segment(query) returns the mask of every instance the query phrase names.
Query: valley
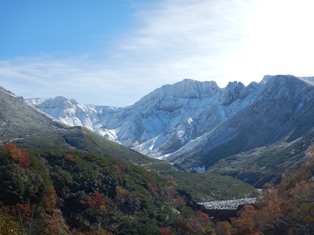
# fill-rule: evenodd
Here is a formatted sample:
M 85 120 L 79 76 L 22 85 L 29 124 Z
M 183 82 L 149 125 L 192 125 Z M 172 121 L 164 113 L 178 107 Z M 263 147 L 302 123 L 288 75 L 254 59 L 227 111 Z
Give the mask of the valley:
M 0 210 L 0 233 L 12 231 L 16 234 L 72 234 L 76 235 L 121 234 L 251 234 L 244 230 L 274 234 L 290 229 L 299 234 L 312 232 L 313 182 L 314 103 L 314 91 L 313 78 L 300 78 L 288 75 L 264 76 L 263 81 L 245 86 L 239 82 L 230 82 L 226 88 L 219 88 L 215 82 L 200 82 L 189 79 L 159 88 L 144 97 L 133 105 L 124 108 L 81 104 L 74 100 L 61 97 L 46 99 L 39 98 L 25 100 L 0 87 L 0 165 L 1 169 Z M 279 205 L 271 216 L 264 215 L 273 210 L 273 204 Z M 221 209 L 232 213 L 224 219 Z M 212 220 L 210 213 L 216 213 L 220 219 Z M 275 225 L 268 226 L 269 221 L 277 221 Z M 259 193 L 255 188 L 262 188 Z M 200 208 L 197 203 L 206 207 Z

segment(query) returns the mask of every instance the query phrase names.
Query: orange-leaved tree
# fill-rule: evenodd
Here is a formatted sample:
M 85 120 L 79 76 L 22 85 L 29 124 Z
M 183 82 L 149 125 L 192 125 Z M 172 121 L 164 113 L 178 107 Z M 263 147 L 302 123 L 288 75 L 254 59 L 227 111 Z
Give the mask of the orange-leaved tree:
M 47 187 L 45 191 L 42 199 L 44 204 L 44 206 L 47 212 L 52 213 L 53 210 L 56 206 L 57 201 L 57 197 L 55 189 L 53 185 L 51 185 Z

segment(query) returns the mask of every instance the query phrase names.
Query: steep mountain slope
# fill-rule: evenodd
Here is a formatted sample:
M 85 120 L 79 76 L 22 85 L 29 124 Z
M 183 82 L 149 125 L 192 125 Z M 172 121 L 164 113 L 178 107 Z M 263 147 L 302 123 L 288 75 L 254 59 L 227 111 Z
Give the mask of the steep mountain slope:
M 41 140 L 47 136 L 47 147 L 52 146 L 56 146 L 56 143 L 60 141 L 59 136 L 55 134 L 61 129 L 65 128 L 65 125 L 47 118 L 47 115 L 38 113 L 37 111 L 32 108 L 27 106 L 22 98 L 20 98 L 0 87 L 0 139 L 1 143 L 13 142 L 17 142 L 21 140 L 27 144 L 35 144 L 37 140 Z
M 173 154 L 169 159 L 176 162 L 195 161 L 199 164 L 203 164 L 207 168 L 221 158 L 259 147 L 270 145 L 280 140 L 292 141 L 300 137 L 310 130 L 314 127 L 314 86 L 310 85 L 302 80 L 292 76 L 276 76 L 271 79 L 259 90 L 255 100 L 250 104 L 239 111 L 223 123 L 204 135 L 196 142 L 192 142 L 183 147 Z M 191 165 L 186 163 L 183 164 Z
M 61 97 L 45 100 L 35 99 L 28 102 L 50 115 L 69 125 L 75 125 L 84 126 L 92 130 L 109 139 L 119 142 L 140 152 L 153 157 L 161 157 L 167 154 L 171 154 L 192 140 L 197 138 L 211 130 L 241 109 L 251 103 L 254 99 L 256 91 L 261 85 L 253 83 L 246 87 L 241 83 L 231 81 L 225 89 L 220 89 L 215 82 L 199 82 L 188 79 L 186 79 L 181 82 L 171 85 L 166 85 L 154 91 L 143 98 L 133 105 L 125 108 L 104 107 L 78 104 L 76 101 Z
M 293 172 L 299 167 L 306 158 L 306 152 L 310 145 L 314 143 L 314 129 L 312 129 L 301 137 L 296 139 L 297 140 L 289 141 L 283 140 L 267 146 L 257 148 L 228 157 L 221 160 L 209 167 L 208 172 L 213 172 L 234 177 L 251 184 L 260 189 L 265 183 L 272 181 L 276 183 L 280 183 L 282 176 L 283 176 L 292 171 Z
M 145 163 L 152 163 L 152 159 L 151 159 L 114 142 L 105 139 L 91 132 L 84 128 L 78 127 L 69 127 L 57 121 L 53 120 L 45 114 L 38 112 L 38 110 L 26 104 L 22 98 L 18 97 L 4 89 L 0 87 L 0 144 L 13 143 L 21 147 L 48 149 L 57 149 L 61 150 L 68 149 L 75 149 L 88 151 L 91 150 L 104 156 L 109 156 L 119 158 L 140 164 Z

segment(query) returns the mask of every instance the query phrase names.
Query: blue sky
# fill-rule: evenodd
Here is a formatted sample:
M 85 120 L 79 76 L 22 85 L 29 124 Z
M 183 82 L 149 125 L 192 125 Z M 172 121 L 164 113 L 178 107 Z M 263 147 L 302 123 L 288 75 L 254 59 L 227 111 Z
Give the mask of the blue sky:
M 127 0 L 0 0 L 0 85 L 25 98 L 36 97 L 47 98 L 62 95 L 84 103 L 119 106 L 131 105 L 143 96 L 162 85 L 174 83 L 186 78 L 190 78 L 201 81 L 215 80 L 222 88 L 230 81 L 241 81 L 247 85 L 252 81 L 260 81 L 265 74 L 293 74 L 299 76 L 314 76 L 314 66 L 312 65 L 314 33 L 312 24 L 314 20 L 314 5 L 313 0 Z
M 97 54 L 99 50 L 104 51 L 108 49 L 121 32 L 127 31 L 132 25 L 132 9 L 130 4 L 126 1 L 112 1 L 95 0 L 91 1 L 83 0 L 45 0 L 41 1 L 37 0 L 0 0 L 0 26 L 3 33 L 0 38 L 1 45 L 0 50 L 0 58 L 4 59 L 22 56 L 37 56 L 43 54 L 49 54 L 55 56 L 66 54 Z

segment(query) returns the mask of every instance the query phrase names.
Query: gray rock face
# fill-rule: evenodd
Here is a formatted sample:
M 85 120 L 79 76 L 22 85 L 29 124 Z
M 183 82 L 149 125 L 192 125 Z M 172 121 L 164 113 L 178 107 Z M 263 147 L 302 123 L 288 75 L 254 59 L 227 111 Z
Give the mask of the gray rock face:
M 256 148 L 269 145 L 279 141 L 292 141 L 302 136 L 313 129 L 314 125 L 314 86 L 307 83 L 302 80 L 292 76 L 274 76 L 258 89 L 257 94 L 253 102 L 241 109 L 221 124 L 199 138 L 197 142 L 190 142 L 168 157 L 170 161 L 178 162 L 190 167 L 203 165 L 207 168 L 223 158 Z
M 247 94 L 246 89 L 246 87 L 240 82 L 229 82 L 226 88 L 225 88 L 219 101 L 221 105 L 227 106 L 239 99 L 244 99 Z

